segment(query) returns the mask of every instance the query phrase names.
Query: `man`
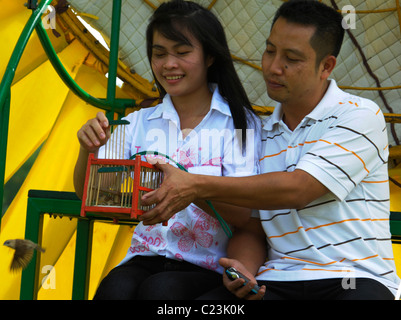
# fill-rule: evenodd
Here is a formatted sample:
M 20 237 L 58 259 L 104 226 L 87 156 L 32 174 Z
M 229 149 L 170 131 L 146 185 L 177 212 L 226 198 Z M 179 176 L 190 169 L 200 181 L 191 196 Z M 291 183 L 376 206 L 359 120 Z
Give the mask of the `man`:
M 239 298 L 260 299 L 393 299 L 399 283 L 395 268 L 389 228 L 389 190 L 387 170 L 388 148 L 386 125 L 380 108 L 373 102 L 341 91 L 329 77 L 334 68 L 344 35 L 341 15 L 321 2 L 300 0 L 287 2 L 281 6 L 275 17 L 262 62 L 264 76 L 269 96 L 280 103 L 264 124 L 261 169 L 262 174 L 254 177 L 235 178 L 192 176 L 165 165 L 158 165 L 166 173 L 162 188 L 144 197 L 145 203 L 157 203 L 157 207 L 141 217 L 146 225 L 162 222 L 197 198 L 229 203 L 259 210 L 246 226 L 236 231 L 228 247 L 228 257 L 220 260 L 222 267 L 233 266 L 252 281 L 245 285 L 243 280 L 230 281 L 225 277 L 225 286 Z M 256 283 L 255 276 L 261 288 L 257 294 L 251 294 L 251 290 Z M 266 262 L 266 240 L 268 249 Z M 226 297 L 221 295 L 208 297 Z

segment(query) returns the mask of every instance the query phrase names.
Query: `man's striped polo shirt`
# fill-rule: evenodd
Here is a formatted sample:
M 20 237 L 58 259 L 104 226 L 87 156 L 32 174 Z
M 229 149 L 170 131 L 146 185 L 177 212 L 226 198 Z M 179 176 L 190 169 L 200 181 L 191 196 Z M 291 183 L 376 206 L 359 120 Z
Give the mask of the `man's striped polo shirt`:
M 313 176 L 328 188 L 331 192 L 299 210 L 289 208 L 284 210 L 261 210 L 259 214 L 269 245 L 269 260 L 259 270 L 258 280 L 292 281 L 334 278 L 348 278 L 359 277 L 376 279 L 386 285 L 395 294 L 399 281 L 395 269 L 389 226 L 389 184 L 387 163 L 389 151 L 386 124 L 381 110 L 374 102 L 344 92 L 338 88 L 335 81 L 331 80 L 328 90 L 319 104 L 298 126 L 294 131 L 289 130 L 282 120 L 282 110 L 279 104 L 272 115 L 264 121 L 262 157 L 260 161 L 262 173 L 284 171 L 304 170 Z

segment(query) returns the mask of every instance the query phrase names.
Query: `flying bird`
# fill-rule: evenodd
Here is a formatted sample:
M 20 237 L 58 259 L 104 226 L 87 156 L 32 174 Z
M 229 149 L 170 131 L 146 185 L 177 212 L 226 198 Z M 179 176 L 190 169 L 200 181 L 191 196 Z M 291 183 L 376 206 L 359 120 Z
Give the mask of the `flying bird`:
M 10 268 L 11 271 L 17 271 L 20 269 L 25 269 L 31 260 L 33 256 L 33 250 L 42 251 L 40 252 L 45 252 L 45 250 L 37 244 L 30 240 L 20 239 L 15 239 L 13 240 L 8 240 L 4 242 L 4 246 L 10 247 L 15 250 L 14 256 L 11 263 Z

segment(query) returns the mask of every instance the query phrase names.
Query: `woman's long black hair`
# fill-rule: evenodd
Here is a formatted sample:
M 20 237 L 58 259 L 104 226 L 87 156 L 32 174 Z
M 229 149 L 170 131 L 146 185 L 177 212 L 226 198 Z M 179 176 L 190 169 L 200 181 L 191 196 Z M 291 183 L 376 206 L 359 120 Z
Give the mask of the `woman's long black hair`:
M 153 37 L 154 31 L 158 31 L 165 37 L 173 41 L 181 42 L 191 44 L 182 31 L 189 31 L 202 45 L 205 58 L 210 57 L 214 57 L 214 64 L 208 68 L 208 83 L 218 83 L 219 91 L 223 98 L 228 102 L 236 129 L 241 129 L 244 143 L 248 126 L 248 121 L 254 119 L 249 113 L 254 113 L 250 102 L 238 76 L 233 63 L 224 30 L 220 22 L 214 14 L 205 8 L 191 1 L 173 0 L 162 4 L 158 8 L 154 13 L 147 28 L 147 50 L 148 58 L 151 64 L 152 55 Z M 162 98 L 167 93 L 157 80 L 155 80 Z

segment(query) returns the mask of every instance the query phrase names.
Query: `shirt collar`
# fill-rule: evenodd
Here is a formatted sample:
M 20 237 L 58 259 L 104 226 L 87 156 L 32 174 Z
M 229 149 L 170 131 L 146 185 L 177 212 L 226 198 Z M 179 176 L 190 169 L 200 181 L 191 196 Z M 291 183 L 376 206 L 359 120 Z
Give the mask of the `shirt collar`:
M 178 117 L 177 113 L 173 105 L 170 95 L 166 94 L 161 103 L 155 107 L 153 112 L 148 116 L 147 120 L 151 120 L 161 118 L 167 119 L 171 119 L 174 117 Z
M 317 120 L 322 119 L 327 113 L 327 109 L 333 107 L 333 102 L 337 103 L 343 99 L 346 93 L 339 89 L 337 85 L 335 80 L 330 79 L 330 83 L 328 88 L 324 96 L 317 106 L 312 110 L 312 112 L 305 117 L 310 119 Z M 266 130 L 272 130 L 274 125 L 278 123 L 282 120 L 283 113 L 282 108 L 280 103 L 278 103 L 274 110 L 273 114 L 265 120 L 263 128 Z
M 175 109 L 170 95 L 166 94 L 166 95 L 163 99 L 162 103 L 158 105 L 155 109 L 149 116 L 147 119 L 150 120 L 160 118 L 178 121 L 178 115 Z M 221 113 L 231 117 L 231 112 L 229 106 L 227 102 L 221 95 L 218 88 L 218 84 L 210 84 L 210 88 L 213 93 L 211 104 L 211 110 L 215 110 Z
M 347 94 L 338 87 L 335 80 L 331 79 L 329 86 L 326 93 L 318 105 L 313 109 L 311 113 L 305 117 L 314 120 L 319 120 L 323 118 L 327 115 L 327 109 L 331 108 L 335 105 L 342 101 Z
M 211 105 L 211 110 L 215 110 L 225 115 L 230 117 L 232 116 L 230 108 L 228 103 L 221 95 L 217 84 L 210 84 L 210 88 L 213 93 L 213 95 Z

